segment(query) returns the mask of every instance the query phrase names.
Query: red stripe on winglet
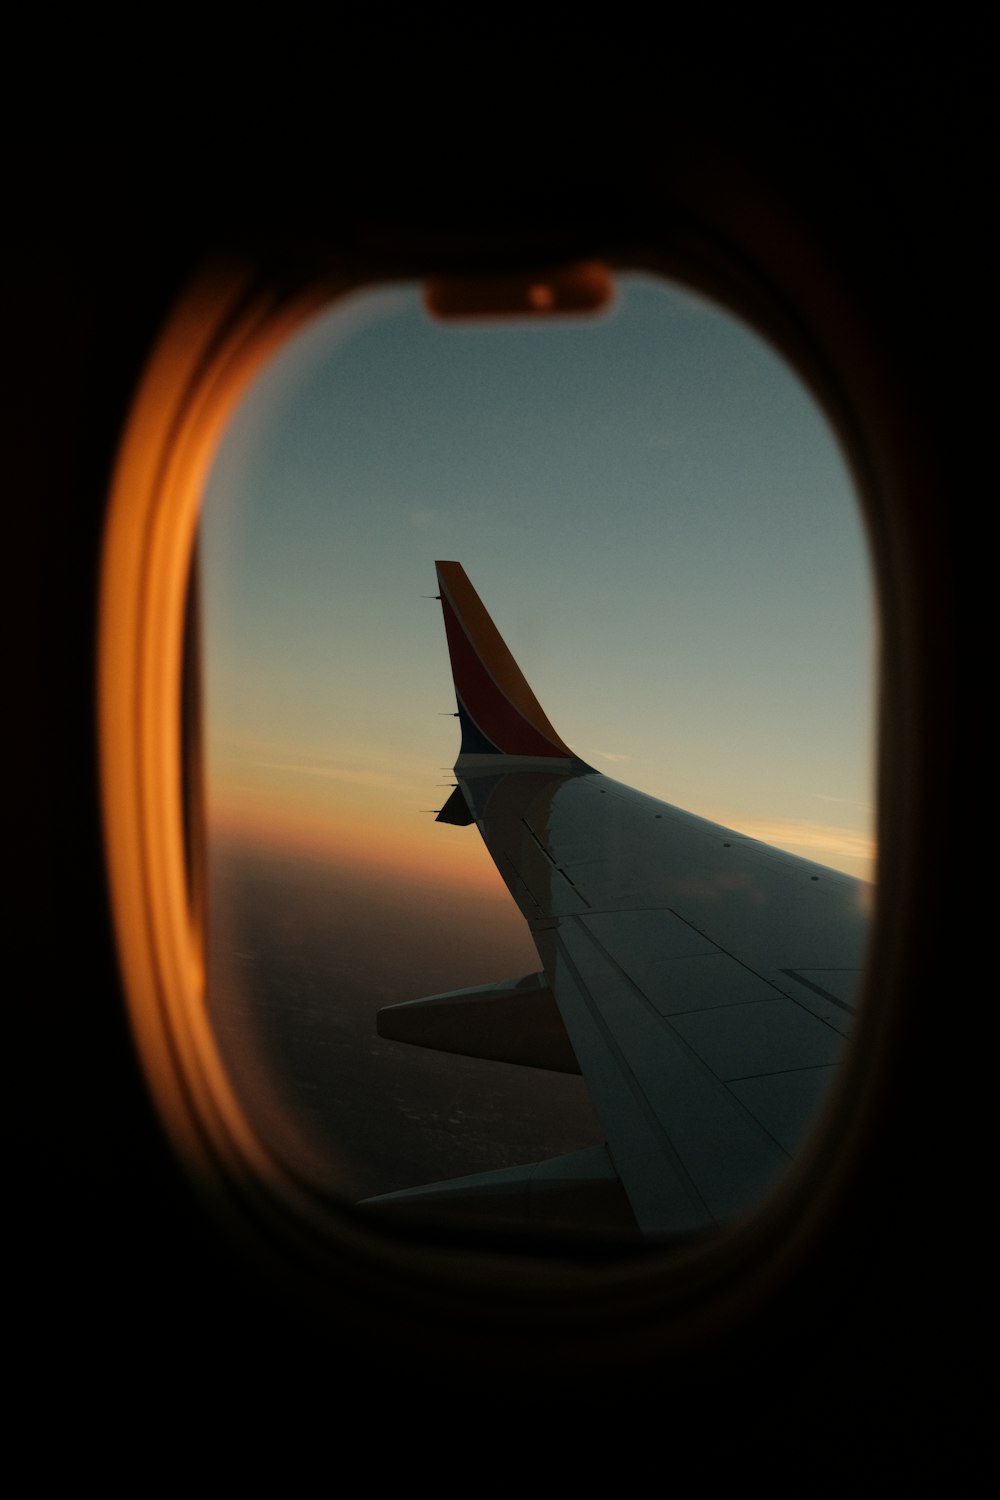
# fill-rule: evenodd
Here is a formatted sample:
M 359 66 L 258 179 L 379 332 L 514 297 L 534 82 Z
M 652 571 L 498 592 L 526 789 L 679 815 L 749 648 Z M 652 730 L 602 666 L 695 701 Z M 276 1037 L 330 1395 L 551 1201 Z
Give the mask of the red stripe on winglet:
M 455 686 L 462 704 L 482 733 L 503 752 L 509 754 L 571 758 L 573 754 L 553 728 L 461 566 L 455 562 L 437 562 L 437 571 Z

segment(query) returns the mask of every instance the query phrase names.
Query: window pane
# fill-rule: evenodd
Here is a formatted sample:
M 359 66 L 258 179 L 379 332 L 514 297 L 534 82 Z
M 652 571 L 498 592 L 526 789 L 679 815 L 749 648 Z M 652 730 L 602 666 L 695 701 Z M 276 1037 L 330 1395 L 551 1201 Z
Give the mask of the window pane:
M 313 1183 L 350 1201 L 461 1175 L 533 1162 L 601 1143 L 605 1135 L 582 1078 L 414 1048 L 378 1038 L 374 1015 L 384 1005 L 529 974 L 540 967 L 534 943 L 475 828 L 436 824 L 459 743 L 447 649 L 435 591 L 434 559 L 461 560 L 560 736 L 598 770 L 673 804 L 815 861 L 870 879 L 873 615 L 868 560 L 850 479 L 828 426 L 802 385 L 762 339 L 708 303 L 643 274 L 621 276 L 613 309 L 598 318 L 451 326 L 427 319 L 416 287 L 364 293 L 332 310 L 272 360 L 233 420 L 207 486 L 201 539 L 210 886 L 209 1008 L 236 1089 L 266 1142 Z

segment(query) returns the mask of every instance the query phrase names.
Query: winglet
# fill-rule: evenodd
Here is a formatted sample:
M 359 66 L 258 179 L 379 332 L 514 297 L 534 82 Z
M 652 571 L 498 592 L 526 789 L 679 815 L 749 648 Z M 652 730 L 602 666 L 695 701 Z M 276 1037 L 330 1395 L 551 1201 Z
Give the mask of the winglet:
M 436 567 L 462 732 L 461 753 L 509 755 L 549 758 L 576 758 L 552 726 L 459 562 L 438 560 Z

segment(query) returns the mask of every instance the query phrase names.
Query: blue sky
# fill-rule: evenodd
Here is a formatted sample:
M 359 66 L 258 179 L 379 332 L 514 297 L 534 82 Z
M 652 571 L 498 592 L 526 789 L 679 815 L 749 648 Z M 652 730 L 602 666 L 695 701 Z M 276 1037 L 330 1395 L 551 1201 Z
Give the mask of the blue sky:
M 435 786 L 458 750 L 453 697 L 439 607 L 433 603 L 435 558 L 461 560 L 559 734 L 587 761 L 654 795 L 854 874 L 871 875 L 874 621 L 867 553 L 853 489 L 837 444 L 812 399 L 769 345 L 727 314 L 672 286 L 638 274 L 621 278 L 612 311 L 596 319 L 515 324 L 439 325 L 426 318 L 415 286 L 367 292 L 338 305 L 282 350 L 248 393 L 221 446 L 207 487 L 203 527 L 208 756 L 214 810 L 232 822 L 265 814 L 271 837 L 327 839 L 335 856 L 447 872 L 452 837 L 424 813 L 448 794 Z

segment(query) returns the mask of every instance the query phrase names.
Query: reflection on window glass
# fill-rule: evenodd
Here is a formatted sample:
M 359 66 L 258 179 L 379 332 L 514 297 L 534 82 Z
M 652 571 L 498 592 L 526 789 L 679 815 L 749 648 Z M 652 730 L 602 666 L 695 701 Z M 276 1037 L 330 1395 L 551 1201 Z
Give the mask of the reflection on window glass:
M 429 321 L 416 287 L 366 293 L 341 304 L 283 350 L 249 392 L 220 447 L 206 492 L 201 538 L 210 892 L 208 1001 L 220 1048 L 247 1113 L 271 1149 L 315 1187 L 352 1202 L 436 1181 L 532 1163 L 603 1144 L 606 1125 L 582 1077 L 413 1048 L 377 1036 L 375 1012 L 392 1003 L 527 975 L 541 966 L 532 938 L 475 829 L 434 822 L 449 793 L 460 734 L 433 562 L 460 559 L 560 736 L 596 769 L 677 806 L 849 875 L 871 878 L 872 606 L 866 551 L 850 482 L 835 440 L 806 391 L 767 344 L 711 305 L 644 275 L 622 276 L 611 311 L 594 319 L 457 326 Z

